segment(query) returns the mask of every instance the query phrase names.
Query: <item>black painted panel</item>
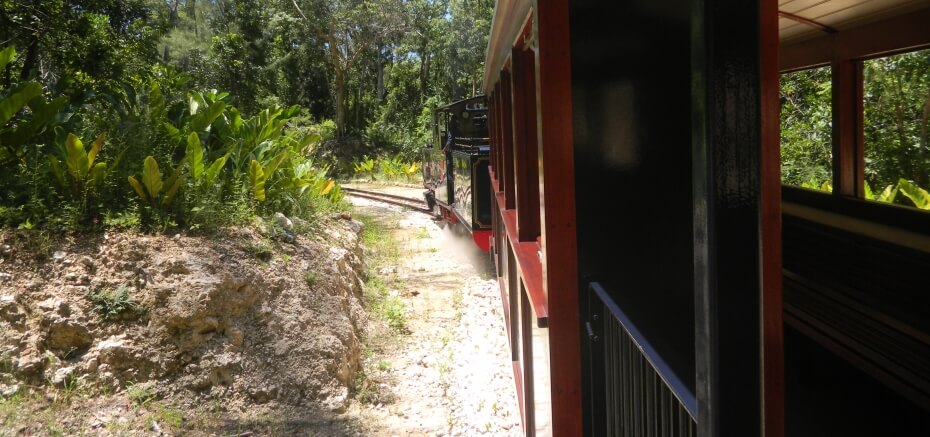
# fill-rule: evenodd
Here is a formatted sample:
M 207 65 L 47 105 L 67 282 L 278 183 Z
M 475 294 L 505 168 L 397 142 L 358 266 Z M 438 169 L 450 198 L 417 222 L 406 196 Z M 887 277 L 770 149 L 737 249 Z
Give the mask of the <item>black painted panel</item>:
M 583 280 L 597 280 L 609 291 L 684 382 L 694 389 L 694 314 L 691 185 L 689 1 L 679 0 L 649 1 L 601 1 L 585 0 L 571 2 L 572 80 L 579 266 Z
M 789 327 L 785 329 L 786 436 L 805 437 L 840 436 L 848 437 L 901 436 L 926 436 L 930 431 L 930 414 L 907 400 L 804 335 Z
M 930 287 L 927 280 L 930 263 L 930 253 L 923 252 L 895 245 L 791 216 L 786 214 L 783 221 L 784 247 L 784 268 L 802 276 L 846 290 L 845 294 L 875 311 L 889 316 L 922 331 L 930 339 Z

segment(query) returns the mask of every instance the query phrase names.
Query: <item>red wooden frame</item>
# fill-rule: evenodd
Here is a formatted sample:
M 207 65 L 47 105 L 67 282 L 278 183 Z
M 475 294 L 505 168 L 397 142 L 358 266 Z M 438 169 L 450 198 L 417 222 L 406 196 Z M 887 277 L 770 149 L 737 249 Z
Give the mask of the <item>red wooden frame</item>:
M 837 33 L 786 45 L 781 48 L 780 71 L 791 71 L 826 65 L 837 59 L 867 59 L 916 50 L 930 45 L 930 34 L 927 30 L 927 23 L 930 23 L 930 7 L 903 15 L 845 30 Z
M 512 90 L 513 96 L 514 153 L 519 159 L 515 159 L 517 234 L 520 241 L 535 241 L 540 234 L 539 223 L 540 219 L 539 200 L 536 117 L 535 54 L 524 46 L 512 48 L 513 75 L 516 79 Z M 521 36 L 531 31 L 533 22 L 529 21 L 524 27 L 525 29 Z
M 538 160 L 540 164 L 540 202 L 542 210 L 541 227 L 543 283 L 549 304 L 549 328 L 552 420 L 553 436 L 577 436 L 583 433 L 580 318 L 575 207 L 575 187 L 572 112 L 569 11 L 568 0 L 553 0 L 539 3 L 535 17 L 539 50 L 536 57 Z
M 762 430 L 765 437 L 783 437 L 785 432 L 785 402 L 783 308 L 782 224 L 781 195 L 780 124 L 780 99 L 778 18 L 777 1 L 760 1 L 760 115 L 762 120 L 760 136 L 761 144 L 761 194 L 760 198 L 761 220 L 761 283 L 762 375 Z
M 515 193 L 514 150 L 513 141 L 514 137 L 513 116 L 513 107 L 511 85 L 511 75 L 509 71 L 505 70 L 501 72 L 500 80 L 501 118 L 501 140 L 500 144 L 503 156 L 500 182 L 502 186 L 500 187 L 504 194 L 504 198 L 506 209 L 514 209 L 516 204 Z
M 553 436 L 573 436 L 582 434 L 581 369 L 579 326 L 580 320 L 574 206 L 574 170 L 571 121 L 571 88 L 570 65 L 566 61 L 569 49 L 568 0 L 543 3 L 529 13 L 509 50 L 507 60 L 490 53 L 504 67 L 486 76 L 486 89 L 491 91 L 492 137 L 494 141 L 491 177 L 495 214 L 494 249 L 498 254 L 498 274 L 515 273 L 517 281 L 505 276 L 501 278 L 502 298 L 511 293 L 519 293 L 521 314 L 511 304 L 509 317 L 520 317 L 518 330 L 523 330 L 523 364 L 515 374 L 524 409 L 521 413 L 528 436 L 532 435 L 534 399 L 532 383 L 525 379 L 532 375 L 531 322 L 534 318 L 537 326 L 549 328 L 549 369 L 534 369 L 550 372 L 550 393 L 535 393 L 551 399 Z M 535 30 L 539 46 L 544 48 L 538 51 L 531 47 Z M 545 190 L 545 181 L 550 181 L 549 191 Z M 492 47 L 501 45 L 492 41 Z

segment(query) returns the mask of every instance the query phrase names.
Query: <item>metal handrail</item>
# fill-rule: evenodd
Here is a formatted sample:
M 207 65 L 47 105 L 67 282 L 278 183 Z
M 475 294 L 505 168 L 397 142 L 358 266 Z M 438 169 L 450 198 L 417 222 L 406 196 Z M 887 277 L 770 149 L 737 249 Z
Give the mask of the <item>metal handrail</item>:
M 677 399 L 682 406 L 686 409 L 692 420 L 696 421 L 697 415 L 697 400 L 693 392 L 677 375 L 639 330 L 632 321 L 599 283 L 593 282 L 588 287 L 605 306 L 611 314 L 620 324 L 640 352 L 664 383 L 669 390 Z

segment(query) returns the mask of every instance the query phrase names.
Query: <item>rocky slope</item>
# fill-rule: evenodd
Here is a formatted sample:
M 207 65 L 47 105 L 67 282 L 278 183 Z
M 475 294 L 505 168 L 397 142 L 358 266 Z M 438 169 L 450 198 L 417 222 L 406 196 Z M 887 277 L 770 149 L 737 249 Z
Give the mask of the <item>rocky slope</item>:
M 183 399 L 184 404 L 193 406 L 221 398 L 224 410 L 246 410 L 260 404 L 279 407 L 313 405 L 324 411 L 341 411 L 357 371 L 365 319 L 361 287 L 360 224 L 346 216 L 330 218 L 310 231 L 297 235 L 264 225 L 229 230 L 218 236 L 154 235 L 116 232 L 51 241 L 34 232 L 0 231 L 0 399 L 49 387 L 90 387 L 100 393 L 120 393 L 128 387 L 145 387 L 153 398 Z M 76 423 L 65 432 L 86 431 L 92 423 Z M 29 429 L 19 428 L 18 433 L 30 434 Z

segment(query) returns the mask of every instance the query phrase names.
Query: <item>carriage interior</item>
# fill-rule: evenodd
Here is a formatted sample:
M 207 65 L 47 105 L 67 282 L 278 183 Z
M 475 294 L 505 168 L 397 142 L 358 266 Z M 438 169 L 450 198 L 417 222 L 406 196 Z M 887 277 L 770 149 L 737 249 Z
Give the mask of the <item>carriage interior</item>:
M 553 5 L 515 0 L 498 3 L 484 80 L 491 110 L 493 215 L 498 224 L 493 241 L 526 421 L 537 435 L 545 435 L 549 424 L 571 430 L 574 416 L 584 415 L 584 431 L 593 435 L 641 435 L 656 425 L 667 435 L 693 435 L 715 429 L 723 435 L 791 435 L 920 435 L 930 429 L 930 300 L 925 278 L 930 261 L 930 203 L 907 183 L 930 190 L 930 4 L 925 0 L 782 0 L 745 8 L 738 2 L 571 0 Z M 576 299 L 580 302 L 582 407 L 573 411 L 569 379 L 575 363 L 555 349 L 576 347 L 556 321 Z M 630 364 L 608 345 L 614 341 L 643 355 Z M 548 322 L 548 349 L 533 348 Z M 559 71 L 563 53 L 570 53 L 570 75 Z M 612 338 L 611 313 L 626 333 Z M 553 375 L 551 381 L 532 381 L 540 373 Z M 638 402 L 656 406 L 636 411 Z M 892 146 L 876 146 L 890 136 Z M 576 256 L 577 273 L 568 267 Z

